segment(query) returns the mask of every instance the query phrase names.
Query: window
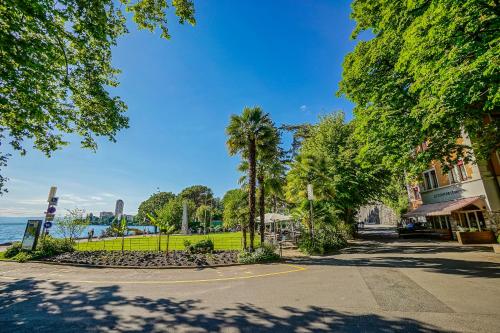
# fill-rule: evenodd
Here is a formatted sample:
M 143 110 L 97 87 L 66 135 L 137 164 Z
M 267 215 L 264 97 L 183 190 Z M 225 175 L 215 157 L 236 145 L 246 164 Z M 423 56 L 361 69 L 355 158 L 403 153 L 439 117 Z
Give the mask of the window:
M 438 184 L 436 173 L 434 169 L 424 172 L 424 185 L 426 189 L 427 190 L 428 190 L 439 187 L 439 182 Z
M 457 173 L 456 166 L 453 166 L 448 173 L 449 180 L 450 184 L 458 183 L 459 181 L 459 179 Z
M 457 163 L 456 167 L 455 165 L 456 173 L 457 173 L 460 180 L 463 181 L 467 180 L 467 175 L 463 160 L 460 159 Z
M 414 199 L 417 200 L 421 200 L 420 190 L 418 186 L 414 186 L 413 189 Z

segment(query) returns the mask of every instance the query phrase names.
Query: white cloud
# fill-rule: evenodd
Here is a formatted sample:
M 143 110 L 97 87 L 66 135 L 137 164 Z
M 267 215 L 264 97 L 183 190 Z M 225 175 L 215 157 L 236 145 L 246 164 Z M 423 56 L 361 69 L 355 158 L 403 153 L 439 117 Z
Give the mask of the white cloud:
M 301 110 L 299 111 L 306 112 L 308 109 L 307 105 L 301 105 L 299 109 Z

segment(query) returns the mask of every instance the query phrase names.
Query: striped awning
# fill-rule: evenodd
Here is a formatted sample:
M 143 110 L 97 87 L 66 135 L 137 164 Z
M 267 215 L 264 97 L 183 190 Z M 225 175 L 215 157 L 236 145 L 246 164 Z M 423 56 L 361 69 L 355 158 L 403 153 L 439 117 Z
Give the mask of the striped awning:
M 409 212 L 404 215 L 406 217 L 429 216 L 436 216 L 449 215 L 453 212 L 482 200 L 481 197 L 470 197 L 451 201 L 435 203 L 431 204 L 425 204 L 419 207 L 414 210 Z

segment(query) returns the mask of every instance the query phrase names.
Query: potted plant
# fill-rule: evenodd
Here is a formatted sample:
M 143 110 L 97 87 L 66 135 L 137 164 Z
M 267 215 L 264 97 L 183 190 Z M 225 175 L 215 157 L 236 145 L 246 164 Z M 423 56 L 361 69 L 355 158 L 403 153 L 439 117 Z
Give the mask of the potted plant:
M 478 231 L 478 228 L 464 228 L 459 226 L 456 232 L 457 239 L 460 244 L 490 244 L 495 243 L 495 238 L 493 232 L 489 230 Z

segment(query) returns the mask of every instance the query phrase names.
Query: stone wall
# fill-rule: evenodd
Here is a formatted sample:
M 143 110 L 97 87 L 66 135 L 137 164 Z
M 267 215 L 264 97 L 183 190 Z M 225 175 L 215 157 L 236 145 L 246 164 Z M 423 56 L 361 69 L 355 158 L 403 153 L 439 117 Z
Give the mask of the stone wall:
M 380 224 L 397 225 L 400 219 L 399 215 L 395 213 L 393 209 L 381 203 L 374 204 L 362 206 L 357 215 L 358 222 L 363 222 L 366 224 Z

